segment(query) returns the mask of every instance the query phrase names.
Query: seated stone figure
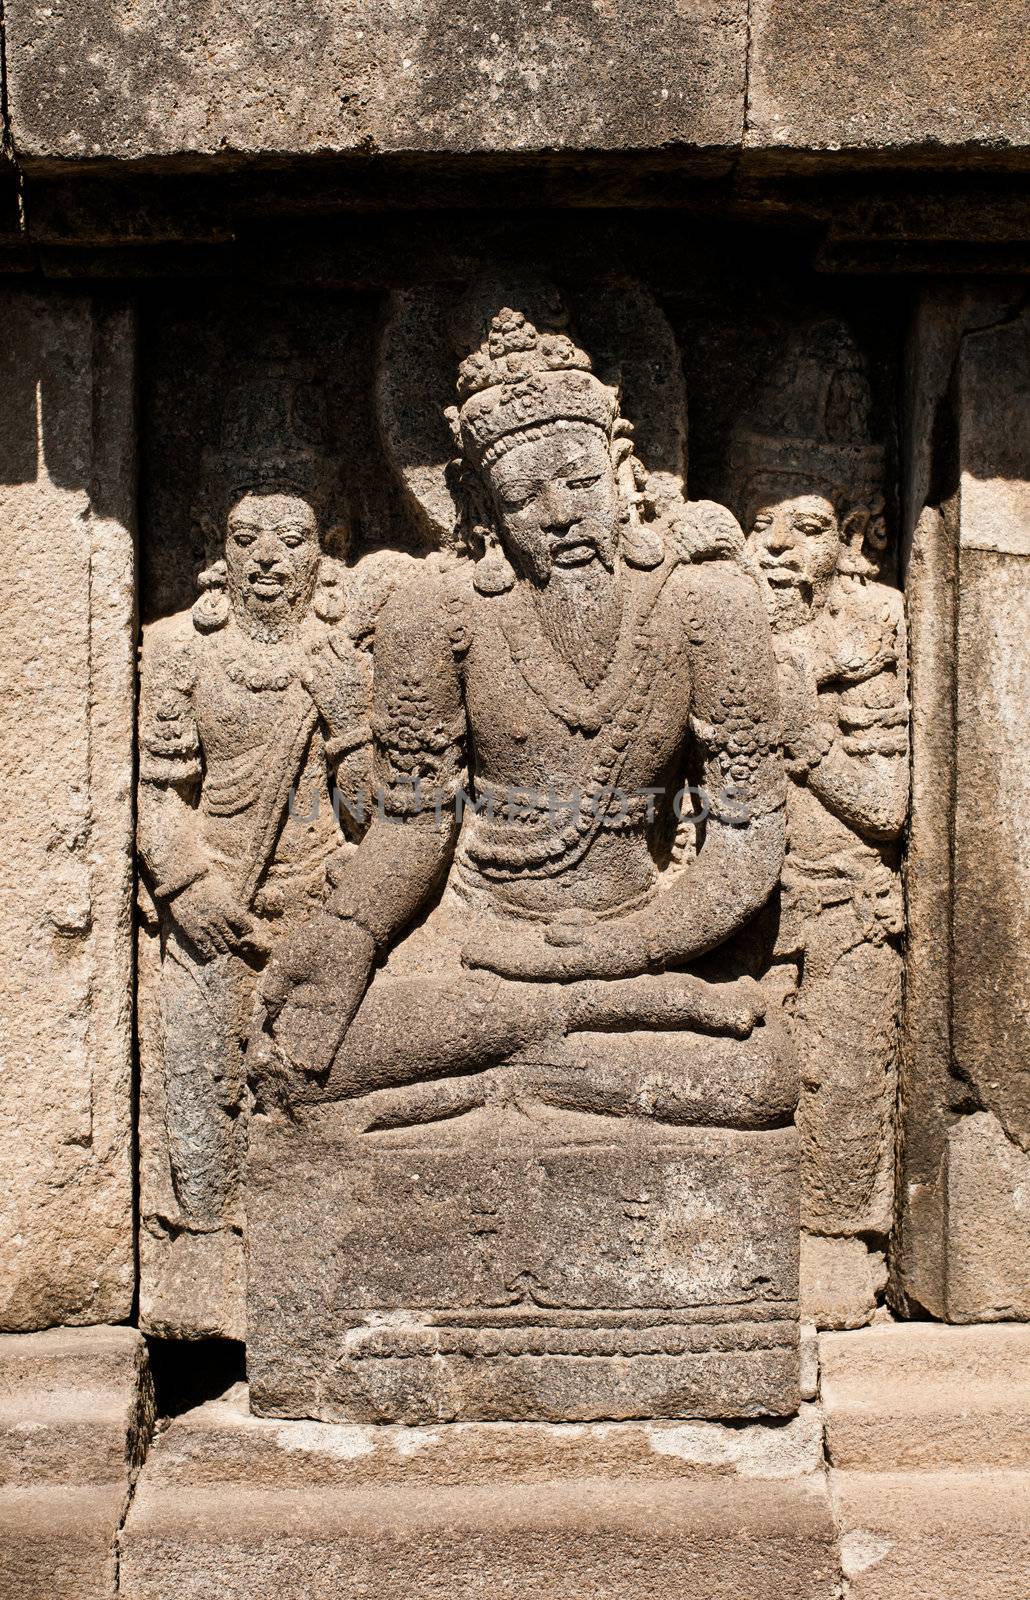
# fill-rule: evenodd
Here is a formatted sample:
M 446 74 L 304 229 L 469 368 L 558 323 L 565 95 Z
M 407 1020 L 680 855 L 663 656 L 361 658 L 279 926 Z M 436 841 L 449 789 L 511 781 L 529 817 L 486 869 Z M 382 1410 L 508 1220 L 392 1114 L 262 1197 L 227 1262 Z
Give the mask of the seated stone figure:
M 478 560 L 436 567 L 394 597 L 379 626 L 375 659 L 375 780 L 382 808 L 323 911 L 287 949 L 264 983 L 279 1048 L 301 1073 L 296 1098 L 338 1098 L 501 1061 L 538 1039 L 590 1028 L 681 1027 L 748 1035 L 763 1006 L 753 983 L 711 986 L 677 971 L 723 942 L 763 904 L 777 880 L 783 849 L 783 788 L 769 632 L 755 586 L 732 560 L 691 562 L 691 541 L 729 552 L 737 530 L 728 511 L 689 507 L 676 522 L 641 522 L 624 483 L 633 476 L 627 428 L 617 417 L 617 400 L 565 335 L 540 336 L 517 313 L 501 312 L 486 346 L 462 367 L 455 424 L 471 491 L 470 530 Z M 686 860 L 670 835 L 669 804 L 693 782 L 704 798 L 703 847 Z M 444 893 L 423 925 L 396 944 L 444 885 Z M 390 956 L 363 1004 L 376 961 Z
M 459 375 L 460 408 L 452 413 L 473 560 L 435 561 L 390 601 L 376 629 L 373 772 L 382 807 L 317 913 L 274 956 L 263 987 L 292 1113 L 328 1101 L 335 1146 L 315 1173 L 314 1145 L 291 1158 L 277 1136 L 252 1169 L 252 1205 L 262 1220 L 252 1259 L 252 1372 L 257 1405 L 324 1415 L 590 1415 L 790 1409 L 796 1254 L 795 1072 L 780 1026 L 752 977 L 706 979 L 686 969 L 738 931 L 770 895 L 782 867 L 784 790 L 770 632 L 757 587 L 735 560 L 741 534 L 722 507 L 650 505 L 617 398 L 566 334 L 539 333 L 518 311 L 501 310 Z M 490 1346 L 480 1322 L 500 1306 L 522 1307 L 534 1331 L 511 1335 L 515 1378 L 482 1377 Z M 332 1236 L 333 1192 L 346 1219 L 346 1269 L 310 1266 L 311 1237 Z M 451 1354 L 466 1376 L 441 1378 L 439 1338 L 425 1333 L 426 1307 L 466 1330 Z M 272 1351 L 286 1306 L 304 1327 L 304 1357 Z M 569 1395 L 567 1357 L 596 1351 L 594 1388 Z M 434 1173 L 431 1201 L 395 1186 L 413 1162 Z M 292 1264 L 272 1289 L 273 1261 L 303 1235 L 310 1271 Z M 281 1173 L 291 1159 L 303 1162 L 305 1203 L 284 1200 Z M 382 1316 L 418 1307 L 407 1335 L 375 1333 Z M 301 1370 L 316 1344 L 335 1375 L 312 1386 Z M 685 791 L 703 796 L 699 816 L 672 804 Z M 613 1217 L 631 1223 L 629 1241 L 607 1239 Z M 569 1252 L 556 1248 L 555 1225 L 569 1227 Z

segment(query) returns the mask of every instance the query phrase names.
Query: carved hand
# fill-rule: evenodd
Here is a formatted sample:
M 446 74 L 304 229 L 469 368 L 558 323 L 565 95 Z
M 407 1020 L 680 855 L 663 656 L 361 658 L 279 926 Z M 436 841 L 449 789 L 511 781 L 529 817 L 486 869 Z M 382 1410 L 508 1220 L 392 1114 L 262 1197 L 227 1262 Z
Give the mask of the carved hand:
M 784 747 L 789 756 L 806 761 L 817 760 L 828 748 L 829 727 L 822 714 L 815 676 L 808 661 L 800 652 L 791 652 L 778 659 L 778 683 L 781 727 Z
M 360 658 L 355 648 L 343 654 L 323 642 L 319 647 L 311 651 L 302 680 L 319 713 L 333 736 L 344 734 L 357 724 L 367 721 L 371 695 L 371 685 L 361 675 L 368 672 L 367 658 Z
M 261 996 L 269 1015 L 276 1044 L 292 1070 L 316 1075 L 328 1071 L 366 990 L 376 953 L 373 937 L 357 923 L 319 910 L 288 936 L 269 965 L 261 986 Z
M 227 880 L 215 872 L 210 871 L 182 890 L 169 902 L 169 911 L 173 921 L 205 961 L 218 955 L 239 949 L 254 931 L 252 919 L 240 904 L 236 892 Z

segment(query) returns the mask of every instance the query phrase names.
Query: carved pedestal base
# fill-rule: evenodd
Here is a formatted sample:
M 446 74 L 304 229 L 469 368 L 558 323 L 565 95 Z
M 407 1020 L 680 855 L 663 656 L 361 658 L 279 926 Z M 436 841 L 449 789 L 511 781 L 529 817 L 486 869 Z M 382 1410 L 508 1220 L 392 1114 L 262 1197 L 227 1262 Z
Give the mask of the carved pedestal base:
M 299 1595 L 334 1600 L 361 1595 L 391 1600 L 517 1596 L 530 1600 L 834 1600 L 839 1568 L 815 1408 L 785 1426 L 645 1423 L 553 1427 L 528 1424 L 473 1424 L 413 1429 L 267 1420 L 248 1415 L 245 1392 L 238 1391 L 174 1419 L 152 1451 L 122 1535 L 120 1577 L 123 1600 L 280 1600 Z
M 262 1414 L 353 1421 L 533 1420 L 556 1421 L 641 1417 L 736 1417 L 791 1414 L 798 1407 L 798 1163 L 795 1131 L 676 1128 L 633 1117 L 597 1117 L 528 1104 L 487 1105 L 464 1117 L 373 1134 L 343 1128 L 344 1108 L 324 1108 L 293 1128 L 257 1119 L 252 1130 L 248 1363 L 254 1409 Z

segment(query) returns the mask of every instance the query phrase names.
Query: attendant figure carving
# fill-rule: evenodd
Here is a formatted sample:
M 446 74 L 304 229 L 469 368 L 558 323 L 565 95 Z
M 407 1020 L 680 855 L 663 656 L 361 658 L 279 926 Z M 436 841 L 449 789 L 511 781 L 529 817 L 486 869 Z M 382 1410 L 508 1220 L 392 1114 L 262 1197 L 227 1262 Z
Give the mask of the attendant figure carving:
M 811 1235 L 838 1243 L 811 1247 L 826 1279 L 819 1290 L 823 1314 L 846 1323 L 849 1309 L 832 1253 L 860 1235 L 887 1236 L 890 1226 L 903 907 L 899 871 L 899 843 L 908 805 L 908 716 L 905 618 L 901 593 L 877 579 L 884 546 L 883 451 L 871 441 L 869 381 L 854 342 L 837 324 L 825 324 L 799 338 L 755 406 L 753 426 L 740 432 L 734 465 L 748 529 L 747 554 L 762 587 L 774 633 L 788 778 L 787 853 L 782 882 L 776 957 L 794 968 L 797 989 L 794 1014 L 803 1087 L 797 1120 L 802 1142 L 802 1222 Z M 825 1304 L 838 1292 L 845 1297 L 835 1312 Z
M 212 532 L 222 537 L 193 609 L 148 625 L 144 633 L 140 722 L 139 850 L 160 946 L 160 977 L 144 1074 L 161 1072 L 161 1092 L 148 1076 L 143 1088 L 148 1104 L 162 1103 L 170 1193 L 144 1184 L 144 1224 L 152 1233 L 239 1234 L 243 1226 L 241 1188 L 247 1124 L 246 1042 L 251 1029 L 256 978 L 282 931 L 302 906 L 318 903 L 328 863 L 352 850 L 369 777 L 371 664 L 347 623 L 347 570 L 321 549 L 333 471 L 314 434 L 318 409 L 305 385 L 274 374 L 232 394 L 227 407 L 224 449 L 207 455 L 204 485 L 213 501 Z M 154 1152 L 144 1151 L 145 1173 L 161 1168 Z M 240 1332 L 217 1323 L 205 1329 L 201 1306 L 199 1331 Z

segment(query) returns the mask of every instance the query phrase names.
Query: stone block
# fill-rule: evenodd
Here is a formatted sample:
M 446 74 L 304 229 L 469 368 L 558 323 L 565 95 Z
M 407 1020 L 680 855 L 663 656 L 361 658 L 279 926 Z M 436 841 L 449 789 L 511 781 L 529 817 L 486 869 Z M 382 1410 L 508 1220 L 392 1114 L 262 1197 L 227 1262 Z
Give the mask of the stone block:
M 961 1118 L 949 1134 L 947 1158 L 947 1228 L 948 1318 L 961 1323 L 1030 1318 L 1030 1165 L 1030 1157 L 1007 1137 L 996 1117 L 985 1112 Z
M 23 164 L 69 159 L 141 160 L 178 155 L 374 153 L 629 149 L 675 145 L 723 150 L 738 143 L 743 122 L 747 25 L 743 0 L 684 0 L 670 12 L 638 0 L 614 8 L 577 2 L 548 12 L 524 3 L 502 6 L 480 0 L 458 7 L 414 0 L 355 8 L 341 0 L 306 0 L 201 8 L 159 0 L 130 13 L 106 0 L 65 8 L 13 7 L 8 22 L 10 104 L 15 145 Z
M 0 1335 L 0 1484 L 27 1487 L 46 1483 L 82 1487 L 123 1480 L 140 1464 L 153 1420 L 153 1399 L 144 1340 L 130 1327 L 57 1328 L 40 1333 Z
M 0 1162 L 6 1177 L 0 1220 L 0 1328 L 31 1329 L 58 1323 L 117 1321 L 129 1315 L 133 1291 L 131 1136 L 132 808 L 134 685 L 134 326 L 130 311 L 80 292 L 9 293 L 0 298 L 4 414 L 0 429 L 0 509 L 5 530 L 4 586 L 9 623 L 0 637 L 0 662 L 5 688 L 0 756 L 6 823 L 0 861 L 0 1014 L 5 1018 L 0 1079 Z
M 845 1329 L 866 1326 L 871 1320 L 888 1281 L 884 1253 L 870 1249 L 863 1240 L 856 1238 L 831 1238 L 801 1233 L 801 1302 L 803 1315 L 820 1329 Z
M 0 1591 L 7 1600 L 113 1600 L 117 1593 L 116 1535 L 125 1508 L 126 1492 L 122 1484 L 95 1488 L 46 1485 L 42 1487 L 0 1487 Z
M 960 1328 L 921 1322 L 888 1324 L 855 1332 L 823 1334 L 820 1338 L 821 1400 L 824 1413 L 828 1456 L 832 1467 L 858 1471 L 911 1472 L 1030 1469 L 1030 1329 L 1016 1325 Z
M 992 550 L 1013 555 L 1030 556 L 1030 415 L 1023 400 L 1030 381 L 1030 311 L 1004 313 L 1000 308 L 991 326 L 967 333 L 963 339 L 959 375 L 959 403 L 961 407 L 961 544 L 964 549 Z
M 131 1485 L 147 1447 L 155 1416 L 144 1341 L 129 1327 L 57 1328 L 43 1333 L 0 1335 L 0 1592 L 6 1600 L 99 1600 L 117 1595 L 117 1540 Z
M 1022 88 L 1027 58 L 1024 8 L 1010 0 L 986 7 L 977 0 L 946 0 L 942 6 L 915 0 L 887 7 L 875 0 L 842 6 L 831 0 L 757 0 L 750 13 L 749 110 L 745 147 L 770 152 L 889 152 L 893 155 L 932 146 L 939 165 L 944 147 L 995 158 L 1030 141 L 1030 117 Z
M 288 1589 L 325 1600 L 364 1590 L 383 1596 L 514 1594 L 552 1598 L 672 1595 L 688 1600 L 728 1600 L 743 1593 L 779 1600 L 831 1600 L 837 1568 L 824 1476 L 811 1468 L 818 1462 L 818 1421 L 811 1410 L 790 1425 L 622 1424 L 542 1427 L 532 1424 L 464 1424 L 419 1428 L 272 1421 L 248 1415 L 245 1394 L 238 1391 L 176 1419 L 149 1455 L 123 1534 L 120 1595 L 132 1600 L 212 1594 L 261 1600 Z
M 961 549 L 957 676 L 957 743 L 953 924 L 954 952 L 953 1040 L 957 1071 L 972 1084 L 982 1109 L 994 1113 L 1012 1140 L 1030 1151 L 1030 975 L 1025 954 L 1030 947 L 1030 730 L 1026 711 L 1030 700 L 1030 559 L 1023 555 L 967 547 Z
M 831 1472 L 831 1490 L 840 1538 L 841 1562 L 849 1600 L 1024 1600 L 1030 1586 L 1030 1474 L 1019 1472 L 955 1472 Z
M 663 1126 L 636 1119 L 519 1111 L 501 1105 L 456 1119 L 371 1135 L 349 1133 L 323 1111 L 295 1129 L 262 1119 L 253 1126 L 249 1199 L 248 1367 L 254 1408 L 264 1414 L 358 1421 L 519 1420 L 563 1421 L 640 1416 L 748 1416 L 791 1413 L 798 1405 L 796 1136 L 792 1128 L 755 1132 Z

